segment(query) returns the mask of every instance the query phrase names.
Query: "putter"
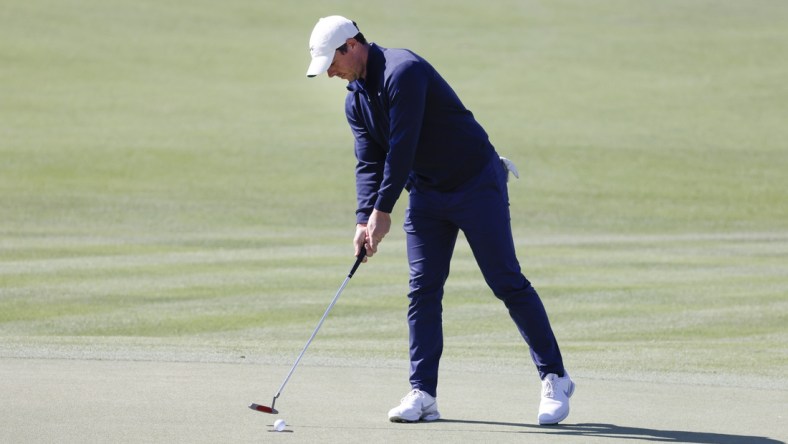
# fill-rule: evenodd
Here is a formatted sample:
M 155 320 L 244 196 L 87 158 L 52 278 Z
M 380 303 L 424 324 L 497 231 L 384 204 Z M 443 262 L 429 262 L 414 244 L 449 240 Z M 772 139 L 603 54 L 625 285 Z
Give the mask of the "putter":
M 261 405 L 254 403 L 250 404 L 249 408 L 256 411 L 272 414 L 278 414 L 278 410 L 274 408 L 276 400 L 278 399 L 295 370 L 297 366 L 325 320 L 330 311 L 336 303 L 340 295 L 356 271 L 366 255 L 366 249 L 362 246 L 359 254 L 354 264 L 349 273 L 339 288 L 330 304 L 328 306 L 309 339 L 304 346 L 274 397 L 270 406 Z

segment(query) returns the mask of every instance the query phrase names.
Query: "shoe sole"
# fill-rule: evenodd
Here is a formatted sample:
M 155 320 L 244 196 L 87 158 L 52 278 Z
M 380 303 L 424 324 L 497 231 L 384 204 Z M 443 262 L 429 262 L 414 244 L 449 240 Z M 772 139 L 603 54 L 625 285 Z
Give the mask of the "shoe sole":
M 427 422 L 431 422 L 440 419 L 440 414 L 429 414 L 416 419 L 410 419 L 399 416 L 390 417 L 389 419 L 391 422 L 402 423 L 406 423 Z
M 558 419 L 550 422 L 545 422 L 539 421 L 539 425 L 549 426 L 552 425 L 557 425 L 562 421 L 568 417 L 569 413 L 569 409 L 567 409 L 567 411 L 565 415 Z
M 415 423 L 419 421 L 418 419 L 416 420 L 411 420 L 399 417 L 393 417 L 389 418 L 390 422 L 399 423 Z

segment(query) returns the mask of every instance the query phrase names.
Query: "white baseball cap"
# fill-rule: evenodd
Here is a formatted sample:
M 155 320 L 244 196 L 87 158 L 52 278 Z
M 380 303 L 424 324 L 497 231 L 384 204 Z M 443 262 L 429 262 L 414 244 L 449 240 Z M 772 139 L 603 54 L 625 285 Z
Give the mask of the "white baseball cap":
M 327 71 L 333 61 L 336 49 L 345 44 L 347 39 L 355 37 L 359 32 L 355 24 L 350 20 L 341 16 L 328 16 L 320 19 L 313 29 L 309 43 L 309 47 L 312 59 L 307 71 L 307 77 L 314 77 Z

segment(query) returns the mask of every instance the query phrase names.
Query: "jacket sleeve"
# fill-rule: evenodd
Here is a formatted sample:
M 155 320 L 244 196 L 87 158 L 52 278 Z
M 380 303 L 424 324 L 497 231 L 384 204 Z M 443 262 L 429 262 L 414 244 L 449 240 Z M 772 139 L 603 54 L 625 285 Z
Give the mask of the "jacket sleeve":
M 378 197 L 378 191 L 384 175 L 384 164 L 386 157 L 385 149 L 372 139 L 365 125 L 356 102 L 358 100 L 363 100 L 360 93 L 348 93 L 345 106 L 346 116 L 354 138 L 354 147 L 357 163 L 355 171 L 356 177 L 357 204 L 356 217 L 356 223 L 367 223 L 369 217 L 372 212 Z
M 389 119 L 390 127 L 389 150 L 385 163 L 382 180 L 379 190 L 375 208 L 381 211 L 390 213 L 407 182 L 412 169 L 423 123 L 429 78 L 429 73 L 423 64 L 416 62 L 400 65 L 389 79 L 389 84 L 385 86 L 389 104 Z

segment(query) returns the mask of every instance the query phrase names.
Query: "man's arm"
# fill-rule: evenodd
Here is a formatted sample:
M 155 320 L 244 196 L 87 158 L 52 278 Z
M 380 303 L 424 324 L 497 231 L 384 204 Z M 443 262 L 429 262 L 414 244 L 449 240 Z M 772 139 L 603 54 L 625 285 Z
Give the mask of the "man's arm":
M 363 261 L 375 254 L 379 243 L 390 230 L 390 214 L 382 213 L 374 209 L 383 175 L 386 156 L 386 151 L 371 138 L 358 111 L 357 104 L 358 96 L 351 93 L 346 101 L 346 115 L 352 132 L 354 136 L 354 147 L 357 160 L 356 173 L 356 183 L 358 207 L 356 211 L 357 225 L 353 241 L 355 257 L 359 255 L 362 247 L 366 249 L 367 254 Z
M 355 101 L 360 99 L 357 94 L 349 94 L 346 101 L 346 116 L 354 138 L 354 147 L 357 163 L 355 171 L 356 179 L 357 202 L 356 219 L 357 224 L 366 224 L 373 210 L 378 197 L 378 191 L 383 178 L 386 152 L 379 144 L 372 139 L 359 112 Z
M 389 84 L 385 86 L 390 102 L 389 115 L 390 126 L 389 151 L 385 163 L 383 178 L 375 205 L 375 209 L 387 213 L 391 212 L 405 185 L 412 170 L 424 117 L 427 89 L 429 80 L 427 68 L 420 63 L 414 61 L 403 65 L 392 74 L 389 80 Z

